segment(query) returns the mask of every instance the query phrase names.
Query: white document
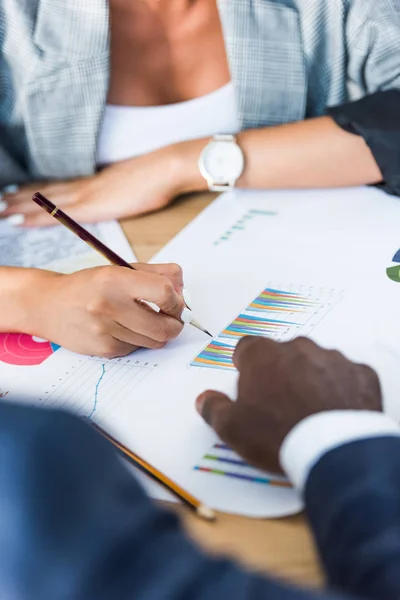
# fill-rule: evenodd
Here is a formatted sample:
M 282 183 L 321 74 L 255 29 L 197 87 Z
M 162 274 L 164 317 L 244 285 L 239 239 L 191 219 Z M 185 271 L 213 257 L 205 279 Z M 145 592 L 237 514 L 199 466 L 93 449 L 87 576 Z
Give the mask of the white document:
M 380 370 L 392 414 L 396 411 L 400 392 L 393 369 L 397 359 L 399 284 L 387 278 L 386 271 L 400 246 L 400 202 L 375 190 L 361 189 L 329 192 L 237 193 L 220 197 L 154 259 L 161 262 L 177 262 L 183 265 L 186 286 L 190 289 L 195 317 L 215 335 L 211 340 L 189 325 L 179 338 L 160 351 L 140 351 L 126 358 L 113 360 L 75 355 L 62 349 L 47 347 L 43 359 L 36 358 L 36 364 L 11 364 L 9 348 L 0 349 L 0 373 L 7 371 L 9 385 L 7 398 L 13 401 L 19 393 L 26 393 L 35 405 L 67 408 L 87 418 L 94 420 L 209 506 L 224 511 L 256 517 L 276 517 L 296 513 L 301 507 L 301 501 L 283 479 L 251 468 L 221 442 L 196 413 L 194 403 L 198 394 L 208 388 L 224 391 L 234 398 L 238 376 L 232 364 L 232 354 L 238 340 L 247 332 L 283 341 L 305 334 L 326 347 L 336 347 L 352 358 L 371 363 Z M 26 362 L 23 345 L 19 350 Z
M 54 227 L 35 229 L 16 228 L 9 225 L 6 220 L 0 220 L 0 266 L 34 267 L 68 273 L 86 268 L 108 264 L 109 262 L 66 228 L 59 225 Z M 87 226 L 89 231 L 123 258 L 132 262 L 136 260 L 131 248 L 117 222 L 116 221 Z

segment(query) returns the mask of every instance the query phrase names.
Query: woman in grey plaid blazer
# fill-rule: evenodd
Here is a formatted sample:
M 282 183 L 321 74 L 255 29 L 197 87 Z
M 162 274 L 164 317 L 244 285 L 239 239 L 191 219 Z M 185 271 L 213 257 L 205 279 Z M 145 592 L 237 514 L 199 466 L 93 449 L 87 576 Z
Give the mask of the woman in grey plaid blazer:
M 0 5 L 0 186 L 19 183 L 20 190 L 4 193 L 1 203 L 2 217 L 16 216 L 27 225 L 47 224 L 49 217 L 35 208 L 30 199 L 32 190 L 39 187 L 80 222 L 125 217 L 165 207 L 177 194 L 204 189 L 216 182 L 199 171 L 198 162 L 210 136 L 185 141 L 184 127 L 180 133 L 181 141 L 112 164 L 99 165 L 96 157 L 107 104 L 151 107 L 181 103 L 206 96 L 230 83 L 233 87 L 237 109 L 238 137 L 236 150 L 244 156 L 244 170 L 232 177 L 238 186 L 253 188 L 290 188 L 379 184 L 392 193 L 400 193 L 400 0 L 8 0 Z M 0 300 L 0 315 L 12 312 L 16 302 L 11 292 L 6 311 Z M 10 287 L 5 278 L 0 268 L 1 289 L 6 290 Z M 132 338 L 128 336 L 122 351 L 128 351 Z M 66 342 L 66 333 L 53 340 Z M 229 133 L 215 127 L 214 134 Z M 74 339 L 66 344 L 76 349 Z M 64 279 L 64 286 L 76 276 Z

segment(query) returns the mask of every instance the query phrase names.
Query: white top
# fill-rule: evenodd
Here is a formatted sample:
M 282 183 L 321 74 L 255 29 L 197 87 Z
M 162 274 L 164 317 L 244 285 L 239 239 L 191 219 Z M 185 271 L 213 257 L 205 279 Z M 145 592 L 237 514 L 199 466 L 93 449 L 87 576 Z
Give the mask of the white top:
M 235 134 L 239 132 L 240 126 L 234 86 L 232 82 L 207 95 L 189 101 L 162 106 L 149 106 L 143 107 L 107 105 L 99 135 L 97 155 L 97 165 L 104 165 L 141 155 L 177 142 L 206 137 L 210 137 L 218 133 Z
M 400 426 L 394 419 L 385 414 L 372 411 L 357 411 L 345 410 L 343 411 L 329 411 L 316 414 L 305 419 L 293 428 L 291 432 L 287 435 L 282 445 L 280 453 L 280 460 L 282 467 L 293 484 L 299 491 L 303 492 L 309 475 L 312 469 L 326 453 L 342 445 L 358 440 L 376 437 L 400 437 Z

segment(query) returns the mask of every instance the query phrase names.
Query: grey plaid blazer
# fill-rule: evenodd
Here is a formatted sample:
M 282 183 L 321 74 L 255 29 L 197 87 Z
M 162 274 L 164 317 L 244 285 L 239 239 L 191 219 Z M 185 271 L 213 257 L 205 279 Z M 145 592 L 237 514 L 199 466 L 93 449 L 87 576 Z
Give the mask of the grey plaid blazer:
M 218 0 L 232 78 L 236 87 L 242 128 L 261 127 L 322 115 L 329 106 L 353 101 L 377 91 L 400 87 L 400 0 Z M 109 67 L 109 17 L 107 0 L 0 0 L 0 185 L 40 178 L 69 178 L 94 173 L 97 138 L 107 94 Z

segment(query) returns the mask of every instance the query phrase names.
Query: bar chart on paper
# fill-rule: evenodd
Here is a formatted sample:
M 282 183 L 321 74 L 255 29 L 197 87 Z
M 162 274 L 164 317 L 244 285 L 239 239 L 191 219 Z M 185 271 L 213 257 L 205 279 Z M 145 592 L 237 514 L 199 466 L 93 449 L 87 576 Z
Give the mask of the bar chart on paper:
M 226 445 L 220 442 L 214 445 L 207 454 L 206 453 L 193 469 L 203 476 L 216 476 L 233 479 L 255 485 L 270 486 L 290 489 L 292 487 L 286 478 L 277 475 L 264 472 L 252 467 Z
M 271 338 L 277 341 L 287 341 L 299 336 L 306 336 L 328 313 L 342 297 L 342 293 L 332 289 L 287 285 L 274 285 L 270 283 L 266 288 L 193 359 L 190 366 L 223 369 L 234 369 L 232 358 L 235 347 L 239 339 L 247 335 L 253 335 Z
M 274 211 L 255 209 L 249 209 L 227 229 L 214 241 L 214 246 L 224 245 L 228 242 L 230 242 L 240 236 L 245 232 L 252 235 L 263 235 L 265 232 L 265 228 L 266 222 L 272 217 L 276 217 L 278 213 Z
M 132 358 L 122 358 L 111 360 L 92 357 L 88 358 L 80 357 L 71 363 L 65 371 L 60 373 L 56 380 L 46 389 L 39 399 L 40 405 L 49 408 L 53 407 L 69 409 L 79 416 L 95 419 L 99 416 L 103 418 L 117 407 L 120 402 L 131 398 L 136 387 L 156 369 L 158 365 L 143 361 L 136 360 Z

